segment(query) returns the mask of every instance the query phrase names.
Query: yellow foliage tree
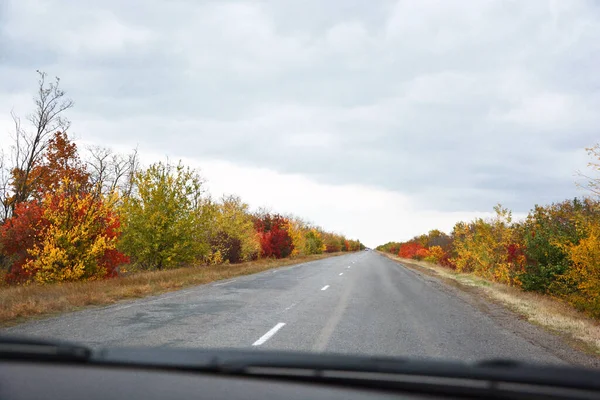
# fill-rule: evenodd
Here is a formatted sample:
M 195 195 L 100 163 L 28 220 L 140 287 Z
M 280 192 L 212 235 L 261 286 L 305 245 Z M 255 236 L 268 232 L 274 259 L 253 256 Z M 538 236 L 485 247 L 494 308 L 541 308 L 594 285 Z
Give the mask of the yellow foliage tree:
M 428 249 L 428 253 L 427 256 L 423 259 L 426 261 L 434 263 L 438 263 L 443 258 L 445 254 L 443 250 L 440 246 L 432 246 Z
M 573 264 L 564 277 L 564 281 L 567 286 L 571 286 L 572 290 L 567 293 L 567 299 L 578 308 L 587 311 L 597 318 L 600 318 L 600 221 L 589 218 L 580 218 L 577 224 L 577 228 L 584 237 L 577 244 L 566 244 L 562 246 L 567 252 Z
M 72 191 L 73 185 L 65 179 L 54 193 L 47 193 L 42 201 L 44 227 L 37 232 L 38 240 L 28 251 L 28 260 L 22 268 L 31 274 L 33 280 L 39 283 L 46 283 L 101 278 L 114 272 L 106 269 L 105 259 L 108 253 L 119 254 L 116 250 L 116 245 L 119 221 L 108 205 L 112 201 L 101 201 L 91 193 Z
M 488 222 L 480 218 L 468 224 L 461 222 L 456 224 L 454 228 L 454 248 L 457 256 L 451 261 L 456 265 L 458 272 L 472 272 L 485 278 L 508 284 L 519 285 L 520 283 L 517 276 L 522 267 L 522 259 L 514 260 L 509 253 L 510 246 L 514 244 L 516 233 L 511 224 L 512 216 L 510 211 L 498 205 L 494 209 L 497 216 Z
M 288 228 L 288 233 L 292 239 L 293 247 L 294 247 L 290 256 L 293 257 L 308 254 L 306 253 L 307 243 L 306 234 L 308 230 L 305 223 L 301 220 L 297 218 L 290 218 L 290 222 Z
M 121 209 L 124 220 L 123 232 L 119 245 L 124 252 L 132 257 L 133 262 L 143 269 L 169 269 L 191 264 L 204 258 L 209 252 L 209 245 L 205 242 L 204 233 L 207 223 L 203 193 L 203 180 L 195 170 L 186 167 L 180 162 L 176 164 L 158 162 L 150 166 L 146 170 L 137 172 L 134 177 L 135 191 L 133 195 L 126 199 Z
M 217 205 L 212 228 L 213 231 L 211 241 L 212 254 L 209 259 L 213 263 L 227 261 L 235 263 L 236 262 L 247 261 L 256 258 L 260 253 L 261 247 L 254 226 L 252 216 L 249 212 L 249 206 L 245 203 L 237 196 L 224 196 Z

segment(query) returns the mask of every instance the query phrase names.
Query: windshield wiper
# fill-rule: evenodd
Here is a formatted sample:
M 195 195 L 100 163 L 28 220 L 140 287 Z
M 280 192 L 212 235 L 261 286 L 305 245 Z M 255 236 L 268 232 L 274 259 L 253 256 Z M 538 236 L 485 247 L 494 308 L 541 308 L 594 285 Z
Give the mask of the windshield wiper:
M 51 341 L 39 339 L 0 336 L 0 359 L 48 361 L 57 361 L 84 362 L 89 361 L 92 355 L 92 350 L 86 347 L 58 341 Z
M 396 391 L 400 390 L 421 392 L 479 396 L 484 395 L 500 398 L 511 393 L 526 393 L 529 399 L 535 395 L 541 398 L 597 398 L 600 391 L 600 371 L 566 366 L 552 366 L 528 364 L 511 360 L 490 360 L 476 363 L 367 356 L 231 349 L 147 348 L 107 348 L 94 350 L 81 346 L 60 342 L 31 339 L 4 338 L 0 337 L 0 360 L 10 359 L 67 363 L 85 363 L 90 365 L 185 371 L 192 372 L 333 384 Z
M 490 360 L 474 363 L 402 358 L 290 352 L 284 351 L 262 351 L 236 349 L 116 348 L 101 350 L 93 357 L 96 363 L 116 365 L 129 365 L 150 368 L 168 369 L 302 381 L 396 389 L 411 389 L 418 390 L 437 387 L 442 393 L 458 389 L 463 394 L 470 390 L 473 395 L 484 393 L 488 395 L 502 391 L 509 385 L 533 385 L 537 388 L 548 388 L 592 391 L 596 398 L 600 389 L 600 371 L 566 366 L 535 365 L 511 360 Z

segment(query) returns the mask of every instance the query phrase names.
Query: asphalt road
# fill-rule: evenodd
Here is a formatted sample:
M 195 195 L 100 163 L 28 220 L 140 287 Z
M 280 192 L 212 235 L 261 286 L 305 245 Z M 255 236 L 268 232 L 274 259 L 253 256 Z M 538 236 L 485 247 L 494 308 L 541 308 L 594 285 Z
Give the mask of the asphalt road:
M 366 251 L 282 268 L 110 306 L 85 310 L 4 329 L 5 333 L 30 335 L 71 340 L 95 346 L 163 346 L 256 348 L 404 356 L 466 360 L 470 361 L 499 357 L 546 363 L 561 363 L 560 359 L 552 353 L 504 326 L 439 283 L 374 252 Z

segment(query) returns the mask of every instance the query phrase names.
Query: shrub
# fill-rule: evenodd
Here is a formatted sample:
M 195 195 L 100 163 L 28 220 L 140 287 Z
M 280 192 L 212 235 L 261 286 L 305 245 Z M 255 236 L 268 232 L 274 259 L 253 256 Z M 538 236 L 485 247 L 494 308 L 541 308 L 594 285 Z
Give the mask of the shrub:
M 147 170 L 136 173 L 134 180 L 136 191 L 123 205 L 124 227 L 119 249 L 131 256 L 133 262 L 145 269 L 163 269 L 176 267 L 200 260 L 206 256 L 210 250 L 202 229 L 206 225 L 203 220 L 207 217 L 203 210 L 204 204 L 201 197 L 202 180 L 195 171 L 184 167 L 180 163 L 176 166 L 161 162 L 151 165 Z
M 316 229 L 312 228 L 305 234 L 306 244 L 305 250 L 306 254 L 319 254 L 323 253 L 325 246 L 320 232 Z
M 0 235 L 5 252 L 14 259 L 10 272 L 5 279 L 12 283 L 23 283 L 33 281 L 44 283 L 94 279 L 117 276 L 116 268 L 121 264 L 128 262 L 128 258 L 115 249 L 120 226 L 120 220 L 107 203 L 89 193 L 75 191 L 71 193 L 73 185 L 66 180 L 54 193 L 47 193 L 40 204 L 36 200 L 17 206 L 17 213 L 2 226 Z
M 424 258 L 424 260 L 430 262 L 434 263 L 438 263 L 444 258 L 445 254 L 445 253 L 440 246 L 433 246 L 428 249 L 428 253 Z
M 600 318 L 600 218 L 596 216 L 592 218 L 579 217 L 577 223 L 577 230 L 579 235 L 583 236 L 581 240 L 576 244 L 567 244 L 563 246 L 567 253 L 569 258 L 573 265 L 565 275 L 560 278 L 563 283 L 563 295 L 574 305 L 579 309 L 587 312 L 596 318 Z M 571 290 L 564 290 L 567 288 Z
M 420 250 L 424 249 L 423 245 L 421 243 L 413 242 L 409 242 L 400 245 L 398 256 L 404 258 L 415 258 Z
M 567 249 L 569 245 L 577 244 L 581 237 L 581 232 L 576 229 L 576 215 L 581 214 L 590 217 L 593 206 L 592 201 L 575 199 L 543 207 L 537 206 L 531 211 L 522 226 L 524 251 L 527 259 L 525 269 L 519 277 L 523 284 L 523 289 L 545 293 L 559 291 L 557 285 L 561 285 L 560 278 L 570 269 L 571 265 Z
M 261 255 L 265 257 L 284 258 L 290 256 L 293 250 L 293 242 L 288 230 L 289 221 L 280 215 L 275 215 L 267 214 L 255 220 L 255 228 L 258 233 L 261 246 Z

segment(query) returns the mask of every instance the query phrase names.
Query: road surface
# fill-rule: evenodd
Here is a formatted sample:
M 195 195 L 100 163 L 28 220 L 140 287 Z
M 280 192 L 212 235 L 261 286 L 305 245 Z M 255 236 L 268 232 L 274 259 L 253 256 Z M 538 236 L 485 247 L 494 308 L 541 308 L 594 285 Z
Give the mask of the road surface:
M 470 361 L 498 357 L 546 363 L 561 363 L 560 359 L 552 352 L 519 335 L 435 280 L 403 266 L 373 251 L 363 251 L 199 286 L 148 298 L 80 311 L 4 329 L 4 333 L 33 335 L 75 341 L 95 346 L 159 346 L 255 348 L 403 356 L 466 360 Z

